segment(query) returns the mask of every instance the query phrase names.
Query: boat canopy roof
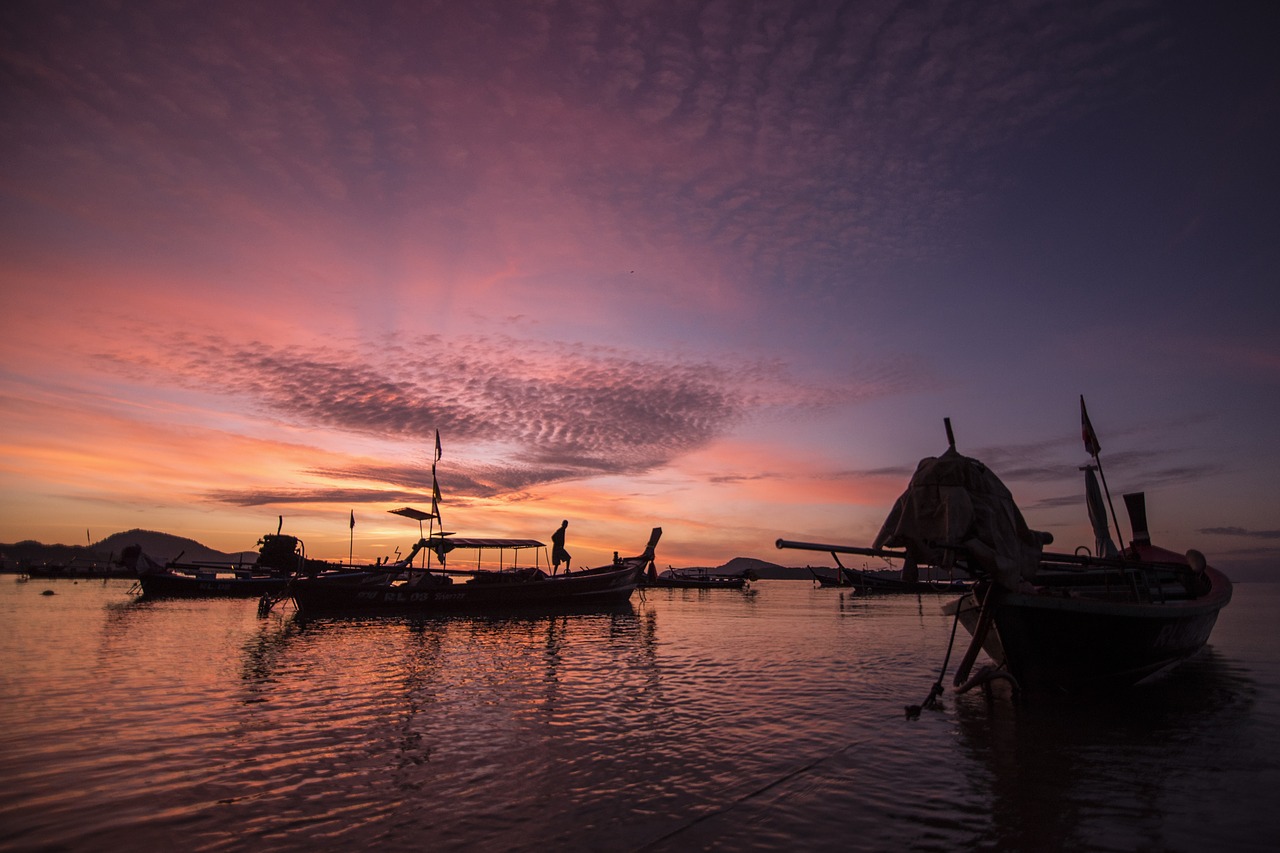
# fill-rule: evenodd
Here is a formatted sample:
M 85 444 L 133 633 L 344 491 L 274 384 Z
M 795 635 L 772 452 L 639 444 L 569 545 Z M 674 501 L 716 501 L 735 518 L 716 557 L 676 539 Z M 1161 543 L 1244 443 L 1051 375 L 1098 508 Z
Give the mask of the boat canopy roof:
M 389 513 L 399 515 L 421 521 L 432 519 L 438 517 L 434 514 L 410 507 L 404 507 L 398 509 L 390 510 Z
M 430 547 L 437 551 L 442 550 L 449 551 L 461 548 L 478 550 L 491 549 L 520 549 L 545 547 L 543 542 L 531 539 L 496 538 L 453 537 L 443 538 L 437 534 L 431 538 Z

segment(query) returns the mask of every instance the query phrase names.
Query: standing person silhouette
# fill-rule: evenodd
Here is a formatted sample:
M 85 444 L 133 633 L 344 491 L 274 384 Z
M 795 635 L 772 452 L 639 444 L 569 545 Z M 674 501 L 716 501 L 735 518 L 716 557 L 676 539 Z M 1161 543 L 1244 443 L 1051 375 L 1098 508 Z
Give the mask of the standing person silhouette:
M 565 540 L 568 521 L 564 520 L 561 525 L 551 536 L 553 548 L 552 547 L 553 574 L 555 574 L 561 562 L 565 562 L 565 573 L 568 574 L 570 564 L 571 556 L 565 549 Z

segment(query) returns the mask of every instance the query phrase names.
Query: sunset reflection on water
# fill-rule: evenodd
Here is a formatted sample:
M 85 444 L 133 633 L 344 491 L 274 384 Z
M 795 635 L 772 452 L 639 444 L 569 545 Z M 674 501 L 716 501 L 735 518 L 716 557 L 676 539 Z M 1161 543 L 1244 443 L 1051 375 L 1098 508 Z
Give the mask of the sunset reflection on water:
M 576 614 L 411 619 L 301 619 L 290 609 L 259 618 L 253 601 L 133 601 L 126 582 L 50 582 L 56 595 L 4 579 L 0 586 L 4 636 L 0 732 L 0 845 L 129 850 L 179 840 L 188 849 L 406 848 L 459 849 L 852 849 L 1039 846 L 1058 842 L 1095 849 L 1139 844 L 1140 836 L 1177 850 L 1226 836 L 1236 850 L 1269 836 L 1276 819 L 1249 801 L 1257 779 L 1277 781 L 1275 650 L 1244 641 L 1277 595 L 1270 586 L 1245 585 L 1221 621 L 1221 641 L 1176 673 L 1126 698 L 1105 702 L 1039 697 L 1015 706 L 1007 696 L 945 695 L 942 708 L 908 723 L 902 707 L 923 699 L 940 666 L 950 628 L 937 597 L 859 597 L 801 582 L 761 581 L 749 591 L 652 590 L 615 610 Z M 1236 820 L 1210 835 L 1208 813 L 1235 813 Z

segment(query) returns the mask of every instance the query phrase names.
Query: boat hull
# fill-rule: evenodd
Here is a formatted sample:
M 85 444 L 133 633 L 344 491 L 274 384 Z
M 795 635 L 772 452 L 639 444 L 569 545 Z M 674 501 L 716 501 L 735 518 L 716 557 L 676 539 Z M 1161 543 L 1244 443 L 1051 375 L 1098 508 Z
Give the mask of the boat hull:
M 370 583 L 356 577 L 332 577 L 296 578 L 288 590 L 300 612 L 305 614 L 328 613 L 418 613 L 592 607 L 627 603 L 638 584 L 643 563 L 589 570 L 551 577 L 541 574 L 510 573 L 510 578 L 486 578 L 482 581 L 443 584 L 389 585 Z
M 994 589 L 992 629 L 986 633 L 983 648 L 997 664 L 1006 668 L 1023 687 L 1077 691 L 1132 685 L 1198 652 L 1208 640 L 1220 611 L 1231 599 L 1231 584 L 1223 575 L 1208 568 L 1211 583 L 1208 593 L 1194 599 L 1142 603 L 1100 600 L 1059 595 L 1015 593 Z M 979 627 L 981 604 L 974 592 L 948 605 L 948 613 L 960 606 L 960 621 L 972 635 Z
M 170 572 L 138 575 L 143 596 L 148 598 L 259 597 L 265 594 L 279 594 L 287 588 L 289 581 L 287 577 L 269 576 L 235 577 L 227 576 L 203 577 Z

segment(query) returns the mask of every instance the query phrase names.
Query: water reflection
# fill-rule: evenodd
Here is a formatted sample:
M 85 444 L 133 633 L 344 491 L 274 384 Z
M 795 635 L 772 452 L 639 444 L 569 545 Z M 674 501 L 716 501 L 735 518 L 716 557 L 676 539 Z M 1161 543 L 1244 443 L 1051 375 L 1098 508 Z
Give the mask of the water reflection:
M 242 700 L 245 705 L 268 701 L 279 679 L 276 673 L 281 656 L 287 653 L 289 644 L 301 633 L 301 628 L 294 619 L 267 617 L 259 620 L 256 631 L 245 640 L 241 677 L 246 691 Z
M 262 620 L 243 644 L 241 704 L 253 706 L 251 718 L 241 721 L 246 733 L 277 733 L 264 747 L 277 745 L 280 732 L 305 730 L 312 741 L 321 725 L 341 736 L 337 745 L 329 736 L 329 760 L 355 740 L 391 772 L 387 780 L 400 793 L 439 786 L 446 780 L 453 791 L 479 791 L 505 775 L 504 764 L 540 761 L 551 766 L 564 755 L 562 739 L 589 745 L 610 735 L 612 718 L 601 719 L 598 712 L 613 701 L 608 694 L 622 684 L 658 681 L 653 671 L 655 619 L 629 606 L 571 614 L 450 615 L 424 618 L 302 619 L 295 614 Z
M 1187 844 L 1185 838 L 1167 838 L 1171 802 L 1195 801 L 1204 771 L 1211 771 L 1227 745 L 1222 742 L 1223 732 L 1238 732 L 1252 712 L 1257 687 L 1246 672 L 1207 647 L 1199 656 L 1160 678 L 1129 691 L 1100 695 L 1029 694 L 1017 703 L 1000 687 L 991 698 L 977 692 L 955 699 L 955 713 L 963 748 L 983 772 L 971 775 L 971 797 L 991 805 L 990 823 L 977 844 L 1025 849 L 1133 849 L 1147 845 L 1163 849 Z
M 1256 800 L 1277 785 L 1278 652 L 1231 638 L 1271 635 L 1272 601 L 1259 598 L 1249 623 L 1249 589 L 1233 603 L 1223 648 L 1254 650 L 1246 661 L 1209 650 L 1168 677 L 1122 699 L 1029 699 L 1025 705 L 948 693 L 944 708 L 904 722 L 902 705 L 920 699 L 936 676 L 951 626 L 929 597 L 844 597 L 796 583 L 761 581 L 757 595 L 685 595 L 656 589 L 623 610 L 580 614 L 301 620 L 290 610 L 259 619 L 253 601 L 132 602 L 122 587 L 44 598 L 20 584 L 0 588 L 0 606 L 16 614 L 0 672 L 0 844 L 55 849 L 135 849 L 183 841 L 194 849 L 554 849 L 631 850 L 652 842 L 657 849 L 791 850 L 1033 848 L 1248 848 L 1250 839 L 1272 839 L 1277 818 Z

